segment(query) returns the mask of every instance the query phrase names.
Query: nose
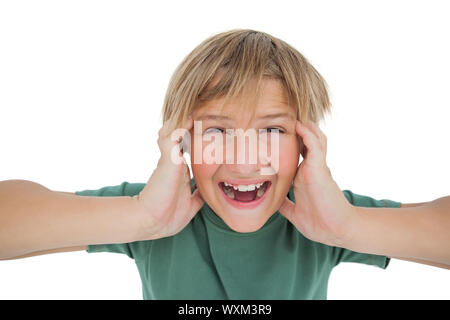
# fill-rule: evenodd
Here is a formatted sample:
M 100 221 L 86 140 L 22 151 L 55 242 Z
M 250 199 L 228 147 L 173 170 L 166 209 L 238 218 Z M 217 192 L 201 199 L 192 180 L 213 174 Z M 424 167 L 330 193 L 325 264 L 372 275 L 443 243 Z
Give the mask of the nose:
M 259 176 L 260 168 L 255 164 L 256 165 L 248 164 L 226 164 L 227 169 L 232 173 L 234 177 L 239 179 L 254 178 Z
M 267 166 L 267 158 L 262 159 L 259 151 L 260 143 L 258 143 L 258 135 L 245 134 L 240 136 L 232 137 L 228 137 L 226 141 L 225 152 L 226 156 L 225 165 L 230 172 L 237 178 L 241 178 L 242 179 L 260 176 L 261 172 L 261 168 Z

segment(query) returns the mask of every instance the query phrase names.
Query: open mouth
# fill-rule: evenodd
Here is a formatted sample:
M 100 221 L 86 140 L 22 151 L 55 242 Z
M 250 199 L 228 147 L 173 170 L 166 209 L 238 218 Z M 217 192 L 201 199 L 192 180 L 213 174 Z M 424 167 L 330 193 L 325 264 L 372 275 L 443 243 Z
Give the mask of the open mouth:
M 265 181 L 260 183 L 245 185 L 236 185 L 230 184 L 226 182 L 220 182 L 219 185 L 228 201 L 232 203 L 250 204 L 252 203 L 261 202 L 258 200 L 262 199 L 269 189 L 270 189 L 271 183 L 270 181 Z

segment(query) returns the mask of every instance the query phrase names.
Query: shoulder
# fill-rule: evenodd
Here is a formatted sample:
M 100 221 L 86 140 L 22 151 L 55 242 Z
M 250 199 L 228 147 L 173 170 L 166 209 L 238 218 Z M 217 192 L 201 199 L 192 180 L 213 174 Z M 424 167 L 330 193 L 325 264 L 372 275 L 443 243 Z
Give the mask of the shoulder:
M 343 194 L 350 203 L 355 206 L 368 207 L 389 207 L 398 208 L 401 206 L 401 202 L 383 198 L 383 199 L 372 197 L 365 195 L 355 193 L 350 190 L 346 189 L 347 190 L 342 190 Z
M 370 207 L 387 207 L 400 208 L 402 204 L 400 202 L 388 199 L 381 199 L 365 195 L 359 194 L 347 189 L 341 191 L 349 203 L 355 206 Z M 287 196 L 291 201 L 295 202 L 295 197 L 293 187 L 291 187 L 287 195 Z

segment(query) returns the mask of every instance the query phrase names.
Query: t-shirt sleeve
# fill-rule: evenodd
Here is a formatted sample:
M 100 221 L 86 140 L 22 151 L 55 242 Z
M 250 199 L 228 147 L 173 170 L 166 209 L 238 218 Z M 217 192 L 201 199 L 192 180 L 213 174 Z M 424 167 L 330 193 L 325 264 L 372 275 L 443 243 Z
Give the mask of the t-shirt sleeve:
M 127 243 L 96 244 L 88 245 L 87 253 L 102 252 L 122 253 L 133 259 L 138 260 L 142 257 L 145 256 L 148 251 L 151 244 L 150 240 L 146 241 L 139 241 Z M 103 187 L 99 189 L 89 189 L 75 192 L 76 195 L 83 196 L 109 197 L 124 196 L 133 196 L 138 194 L 145 187 L 145 183 L 132 183 L 124 182 L 119 185 Z
M 390 258 L 385 256 L 371 254 L 355 252 L 347 249 L 338 247 L 333 247 L 333 255 L 335 266 L 341 262 L 352 262 L 361 263 L 365 264 L 372 265 L 385 269 L 388 265 L 390 261 Z M 367 196 L 356 194 L 349 190 L 343 190 L 344 195 L 351 204 L 355 206 L 366 207 L 381 207 L 400 208 L 401 202 L 391 200 L 387 199 L 375 199 Z

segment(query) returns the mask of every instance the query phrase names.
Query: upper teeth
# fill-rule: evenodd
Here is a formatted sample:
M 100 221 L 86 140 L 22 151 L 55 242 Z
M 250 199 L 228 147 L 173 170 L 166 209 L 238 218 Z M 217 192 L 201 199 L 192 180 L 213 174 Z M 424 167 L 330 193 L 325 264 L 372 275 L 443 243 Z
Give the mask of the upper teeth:
M 256 189 L 254 188 L 260 188 L 264 183 L 253 184 L 245 185 L 237 185 L 237 186 L 230 184 L 226 182 L 224 182 L 224 185 L 227 186 L 233 187 L 234 190 L 238 190 L 242 192 L 247 191 L 252 191 Z

